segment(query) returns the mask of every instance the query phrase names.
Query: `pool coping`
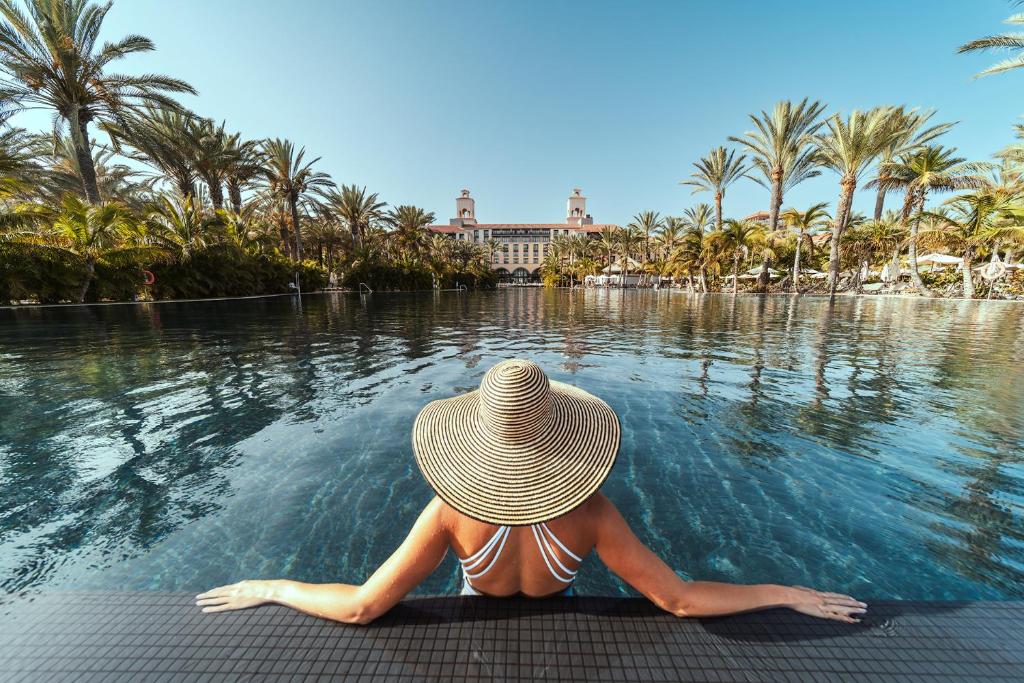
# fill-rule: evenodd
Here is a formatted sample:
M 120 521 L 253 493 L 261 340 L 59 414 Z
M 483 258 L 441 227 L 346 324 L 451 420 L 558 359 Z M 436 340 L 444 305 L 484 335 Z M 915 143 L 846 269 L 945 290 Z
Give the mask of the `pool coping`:
M 0 604 L 0 681 L 240 681 L 244 680 L 461 681 L 504 680 L 614 681 L 631 680 L 754 681 L 1024 681 L 1024 602 L 875 602 L 863 624 L 846 625 L 779 610 L 709 619 L 678 619 L 641 599 L 588 597 L 530 600 L 440 596 L 408 599 L 369 626 L 347 625 L 314 618 L 278 605 L 207 615 L 195 608 L 192 592 L 50 591 Z

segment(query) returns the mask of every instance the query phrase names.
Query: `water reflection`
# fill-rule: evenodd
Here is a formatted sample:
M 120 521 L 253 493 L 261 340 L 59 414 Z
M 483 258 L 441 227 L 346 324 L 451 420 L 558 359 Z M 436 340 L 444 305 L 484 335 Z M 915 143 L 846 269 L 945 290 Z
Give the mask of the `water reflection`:
M 1024 596 L 1022 420 L 1022 316 L 1018 306 L 1007 303 L 789 297 L 690 296 L 667 292 L 520 290 L 480 294 L 336 295 L 205 303 L 0 311 L 0 581 L 5 592 L 43 585 L 192 589 L 249 575 L 357 581 L 384 559 L 431 494 L 415 470 L 408 447 L 412 418 L 425 402 L 474 387 L 490 363 L 515 354 L 535 358 L 557 379 L 573 382 L 608 399 L 623 419 L 621 459 L 606 489 L 646 540 L 689 577 L 825 585 L 871 597 L 983 598 Z M 580 588 L 612 595 L 625 589 L 590 560 Z M 452 560 L 423 589 L 442 592 L 456 585 Z

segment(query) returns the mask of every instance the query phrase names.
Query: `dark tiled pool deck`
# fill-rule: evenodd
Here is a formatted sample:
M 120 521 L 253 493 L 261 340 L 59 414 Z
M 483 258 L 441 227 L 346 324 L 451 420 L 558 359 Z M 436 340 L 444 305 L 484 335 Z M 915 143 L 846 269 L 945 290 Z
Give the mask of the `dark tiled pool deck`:
M 866 621 L 856 627 L 815 620 L 784 610 L 713 619 L 677 619 L 659 612 L 644 600 L 596 598 L 533 600 L 440 597 L 411 599 L 368 627 L 326 622 L 277 606 L 211 615 L 200 613 L 187 593 L 54 592 L 0 604 L 0 681 L 240 681 L 261 680 L 434 681 L 548 680 L 565 681 L 921 681 L 1024 681 L 1024 602 L 941 603 L 875 602 Z

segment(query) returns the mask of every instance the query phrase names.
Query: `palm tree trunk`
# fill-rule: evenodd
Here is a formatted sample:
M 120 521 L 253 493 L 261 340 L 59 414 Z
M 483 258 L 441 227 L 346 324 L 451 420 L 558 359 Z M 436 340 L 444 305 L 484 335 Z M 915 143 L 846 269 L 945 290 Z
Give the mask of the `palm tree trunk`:
M 886 190 L 880 187 L 879 187 L 876 194 L 876 199 L 873 217 L 875 221 L 881 220 L 884 209 Z
M 714 199 L 715 207 L 715 230 L 721 230 L 722 226 L 722 204 L 724 193 L 720 191 L 715 193 Z
M 95 272 L 95 258 L 90 256 L 86 258 L 86 274 L 78 292 L 77 303 L 84 303 L 86 295 L 93 279 Z
M 708 293 L 709 291 L 707 280 L 705 267 L 702 264 L 699 270 L 699 282 L 701 287 L 702 293 Z
M 798 234 L 798 238 L 795 252 L 793 270 L 793 291 L 796 293 L 800 293 L 801 255 L 801 250 L 803 238 L 803 232 L 801 229 Z
M 239 184 L 234 180 L 229 178 L 227 185 L 229 197 L 231 202 L 233 211 L 237 214 L 241 212 L 242 204 L 241 190 Z
M 735 298 L 738 288 L 738 274 L 739 262 L 740 258 L 738 252 L 734 252 L 733 265 L 734 263 L 733 272 L 733 287 L 732 296 Z
M 840 241 L 848 219 L 853 194 L 856 188 L 856 179 L 844 176 L 840 183 L 841 188 L 833 230 L 830 242 L 830 250 L 828 282 L 830 297 L 834 297 L 838 282 L 840 267 Z
M 973 299 L 975 295 L 975 290 L 973 282 L 972 267 L 972 251 L 969 249 L 965 251 L 963 258 L 963 274 L 964 298 L 969 299 Z
M 772 232 L 778 230 L 778 219 L 783 199 L 782 182 L 782 168 L 772 168 L 771 181 L 772 185 L 771 190 L 770 215 L 769 225 Z
M 917 220 L 910 220 L 910 236 L 908 242 L 908 266 L 913 284 L 919 291 L 923 295 L 931 298 L 937 295 L 924 284 L 919 272 L 917 260 L 917 241 L 919 225 Z M 917 208 L 917 213 L 923 210 L 924 200 L 924 194 L 922 191 L 916 199 L 911 195 L 907 200 L 910 204 L 912 208 Z M 913 207 L 915 203 L 918 207 Z
M 223 210 L 224 199 L 223 190 L 220 181 L 213 178 L 208 177 L 203 179 L 208 187 L 211 202 L 215 210 Z
M 292 196 L 289 202 L 295 239 L 295 256 L 297 261 L 301 262 L 303 255 L 301 236 L 301 231 L 297 206 L 297 197 Z
M 769 281 L 769 272 L 772 261 L 766 256 L 762 260 L 761 272 L 758 277 L 757 291 L 761 293 L 766 291 Z
M 91 152 L 91 145 L 87 128 L 89 122 L 77 116 L 78 122 L 78 135 L 72 135 L 73 144 L 86 198 L 93 205 L 98 205 L 101 201 L 99 193 L 96 172 Z

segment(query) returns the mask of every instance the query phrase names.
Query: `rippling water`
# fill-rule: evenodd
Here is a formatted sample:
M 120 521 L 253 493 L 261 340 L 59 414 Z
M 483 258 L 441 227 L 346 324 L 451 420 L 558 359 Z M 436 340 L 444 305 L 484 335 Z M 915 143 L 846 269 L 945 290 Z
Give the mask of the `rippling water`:
M 1008 303 L 873 299 L 726 297 L 657 292 L 507 290 L 480 294 L 332 295 L 219 302 L 0 311 L 0 584 L 4 593 L 45 586 L 196 590 L 243 578 L 289 577 L 302 580 L 359 582 L 389 554 L 431 494 L 411 459 L 410 428 L 417 412 L 427 401 L 472 389 L 492 362 L 514 355 L 536 360 L 556 379 L 576 384 L 607 399 L 623 420 L 622 452 L 605 490 L 644 539 L 685 577 L 814 585 L 872 598 L 962 599 L 1024 597 L 1024 371 L 1023 307 Z M 590 557 L 578 582 L 583 593 L 618 594 L 626 590 Z M 456 586 L 456 564 L 450 556 L 419 592 L 448 592 Z

